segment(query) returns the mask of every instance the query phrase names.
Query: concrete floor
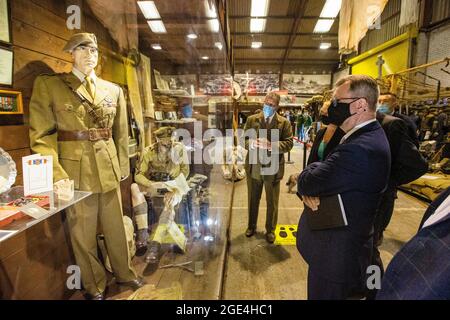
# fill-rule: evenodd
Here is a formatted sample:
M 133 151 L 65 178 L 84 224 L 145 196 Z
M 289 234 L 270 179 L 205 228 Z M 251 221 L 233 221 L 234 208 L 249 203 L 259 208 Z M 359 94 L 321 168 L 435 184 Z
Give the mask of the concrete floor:
M 264 195 L 261 201 L 257 237 L 246 238 L 244 234 L 247 226 L 247 190 L 245 180 L 236 184 L 230 230 L 230 244 L 225 273 L 222 298 L 228 300 L 254 299 L 259 300 L 271 299 L 275 300 L 306 299 L 307 295 L 306 285 L 307 273 L 307 265 L 301 257 L 295 246 L 277 246 L 268 244 L 264 239 L 265 212 L 266 208 Z M 403 193 L 399 193 L 399 198 L 396 202 L 395 211 L 391 222 L 385 233 L 385 240 L 380 250 L 385 267 L 401 246 L 415 234 L 422 217 L 427 207 L 425 203 Z M 296 163 L 286 165 L 286 174 L 281 184 L 280 204 L 278 224 L 297 224 L 304 205 L 295 194 L 288 194 L 285 184 L 290 175 L 301 171 L 303 148 L 296 144 L 290 158 Z

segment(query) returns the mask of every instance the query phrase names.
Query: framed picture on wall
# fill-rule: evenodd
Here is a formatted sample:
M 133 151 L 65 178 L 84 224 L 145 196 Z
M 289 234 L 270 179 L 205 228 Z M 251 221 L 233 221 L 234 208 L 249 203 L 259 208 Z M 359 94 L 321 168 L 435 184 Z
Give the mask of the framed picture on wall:
M 22 93 L 18 91 L 0 90 L 0 115 L 7 114 L 7 115 L 16 114 L 23 114 L 23 108 Z
M 14 61 L 13 57 L 14 55 L 12 50 L 11 49 L 5 48 L 0 47 L 0 86 L 12 86 L 13 82 L 13 61 Z
M 177 113 L 173 111 L 167 113 L 167 117 L 166 118 L 170 120 L 177 120 Z
M 0 42 L 9 43 L 11 43 L 11 32 L 10 15 L 9 0 L 0 0 Z
M 155 111 L 155 119 L 156 121 L 160 121 L 164 120 L 164 113 L 161 111 Z

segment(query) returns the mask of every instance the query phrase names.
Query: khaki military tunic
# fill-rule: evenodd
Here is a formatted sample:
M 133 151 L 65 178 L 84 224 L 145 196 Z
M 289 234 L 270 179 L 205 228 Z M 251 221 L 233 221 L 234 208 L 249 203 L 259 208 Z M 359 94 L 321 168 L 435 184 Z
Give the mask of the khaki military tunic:
M 131 258 L 128 253 L 127 245 L 122 216 L 120 185 L 121 177 L 129 176 L 128 141 L 128 129 L 125 99 L 121 87 L 98 78 L 95 87 L 95 92 L 92 97 L 78 78 L 73 74 L 62 74 L 58 75 L 43 75 L 36 78 L 30 105 L 30 141 L 33 152 L 53 156 L 54 182 L 67 178 L 74 180 L 75 190 L 90 191 L 93 195 L 67 209 L 67 215 L 72 244 L 77 264 L 80 268 L 83 285 L 87 292 L 93 295 L 104 292 L 106 285 L 106 275 L 104 267 L 97 254 L 97 230 L 100 228 L 105 237 L 106 246 L 117 281 L 124 282 L 133 280 L 137 277 L 131 266 Z M 100 127 L 112 129 L 112 139 L 93 141 L 86 140 L 68 141 L 58 141 L 58 131 L 83 131 Z M 96 124 L 73 90 L 91 103 L 103 122 Z
M 141 191 L 145 191 L 151 186 L 152 182 L 149 178 L 149 174 L 152 172 L 160 172 L 169 174 L 171 179 L 175 179 L 182 173 L 187 180 L 189 173 L 189 162 L 186 149 L 182 143 L 174 142 L 170 151 L 170 155 L 163 156 L 159 149 L 158 144 L 154 144 L 146 148 L 143 153 L 142 157 L 135 176 L 135 180 L 138 184 Z M 135 215 L 135 220 L 139 230 L 148 227 L 148 219 L 147 212 L 140 212 Z M 153 237 L 153 241 L 161 242 L 161 236 L 165 231 L 165 225 L 159 225 Z
M 96 85 L 95 99 L 93 99 L 75 75 L 71 74 L 64 74 L 60 75 L 44 75 L 37 78 L 34 85 L 33 95 L 30 104 L 30 135 L 31 147 L 34 152 L 46 155 L 53 155 L 54 177 L 54 182 L 67 178 L 74 180 L 75 189 L 97 193 L 102 193 L 110 191 L 118 187 L 121 177 L 129 176 L 128 141 L 128 129 L 126 107 L 123 93 L 120 87 L 116 85 L 98 78 Z M 95 105 L 95 109 L 105 122 L 105 127 L 112 129 L 112 138 L 107 141 L 101 140 L 96 142 L 86 141 L 58 141 L 57 130 L 72 131 L 86 130 L 99 127 L 90 116 L 78 98 L 61 79 L 63 79 L 86 99 Z
M 168 173 L 172 179 L 177 178 L 182 172 L 187 180 L 189 173 L 189 163 L 186 149 L 182 143 L 174 142 L 170 152 L 171 154 L 165 157 L 161 155 L 158 148 L 158 144 L 154 144 L 146 148 L 143 153 L 137 172 L 135 176 L 135 181 L 141 186 L 148 187 L 152 184 L 148 177 L 151 172 L 161 172 Z

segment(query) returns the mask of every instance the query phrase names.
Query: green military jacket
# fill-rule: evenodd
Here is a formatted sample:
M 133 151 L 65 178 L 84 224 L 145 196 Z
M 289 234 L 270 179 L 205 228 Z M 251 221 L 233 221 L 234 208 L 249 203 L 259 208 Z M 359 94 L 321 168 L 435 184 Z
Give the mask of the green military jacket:
M 311 116 L 309 115 L 305 115 L 304 118 L 304 126 L 308 128 L 309 127 L 311 126 L 313 121 Z
M 158 157 L 159 152 L 158 143 L 154 144 L 144 149 L 138 168 L 135 175 L 135 181 L 139 184 L 146 187 L 150 187 L 151 182 L 148 177 L 151 172 L 161 172 L 168 173 L 172 179 L 177 178 L 182 172 L 187 180 L 189 173 L 189 162 L 186 149 L 182 143 L 174 142 L 172 147 L 170 156 L 163 160 L 160 155 Z
M 74 180 L 74 185 L 76 190 L 90 191 L 94 193 L 102 193 L 110 191 L 118 187 L 121 177 L 129 176 L 128 141 L 128 126 L 126 104 L 122 89 L 113 83 L 97 78 L 95 98 L 94 100 L 84 86 L 76 76 L 71 74 L 42 75 L 36 78 L 30 105 L 30 140 L 32 152 L 53 156 L 53 173 L 55 182 L 67 178 Z M 105 128 L 112 128 L 112 139 L 95 141 L 58 141 L 58 130 L 71 131 L 81 131 L 99 127 L 93 120 L 78 98 L 66 84 L 66 83 L 94 105 L 94 109 L 103 120 Z
M 289 121 L 276 113 L 273 118 L 267 129 L 269 130 L 274 129 L 279 129 L 279 141 L 272 141 L 272 148 L 274 152 L 269 152 L 269 156 L 279 156 L 279 169 L 275 177 L 274 181 L 281 181 L 284 175 L 285 165 L 284 153 L 289 152 L 293 147 L 293 138 L 292 127 Z M 244 128 L 244 132 L 250 129 L 254 129 L 258 133 L 260 129 L 266 129 L 264 117 L 263 113 L 258 113 L 260 114 L 253 115 L 248 118 Z M 249 158 L 252 152 L 248 152 L 246 159 L 245 168 L 248 178 L 252 177 L 259 179 L 260 177 L 259 171 L 261 167 L 259 164 L 250 164 Z M 248 139 L 246 139 L 245 147 L 248 151 L 249 149 Z M 278 154 L 275 154 L 275 150 L 278 150 Z

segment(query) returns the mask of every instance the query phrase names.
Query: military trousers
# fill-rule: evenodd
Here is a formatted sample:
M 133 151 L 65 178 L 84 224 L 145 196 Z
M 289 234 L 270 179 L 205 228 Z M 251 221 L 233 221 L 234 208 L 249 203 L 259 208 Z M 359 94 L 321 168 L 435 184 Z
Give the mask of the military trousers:
M 105 292 L 107 281 L 106 271 L 98 255 L 97 238 L 97 233 L 100 229 L 104 236 L 106 247 L 116 281 L 121 282 L 126 282 L 134 280 L 137 276 L 131 265 L 131 258 L 129 254 L 123 221 L 120 187 L 105 193 L 96 193 L 81 201 L 66 210 L 72 245 L 77 265 L 80 267 L 82 283 L 87 293 L 94 295 Z
M 280 181 L 275 181 L 275 176 L 269 176 L 261 177 L 261 179 L 255 179 L 248 175 L 247 178 L 248 200 L 248 212 L 249 216 L 248 223 L 248 228 L 256 231 L 260 201 L 263 187 L 265 190 L 267 207 L 266 218 L 266 232 L 274 232 L 277 224 L 278 214 L 278 209 L 280 189 Z

